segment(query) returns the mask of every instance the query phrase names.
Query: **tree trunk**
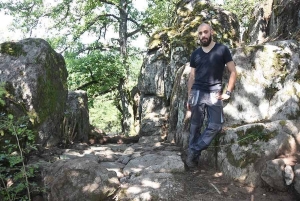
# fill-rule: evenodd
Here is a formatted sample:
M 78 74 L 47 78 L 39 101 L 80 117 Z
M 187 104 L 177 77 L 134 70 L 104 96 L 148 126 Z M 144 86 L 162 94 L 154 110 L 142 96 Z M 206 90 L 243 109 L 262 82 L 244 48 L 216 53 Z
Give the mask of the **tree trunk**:
M 120 55 L 121 53 L 122 60 L 126 73 L 126 75 L 121 79 L 120 80 L 119 87 L 118 87 L 121 103 L 122 111 L 122 122 L 121 120 L 123 134 L 124 133 L 127 137 L 129 134 L 131 129 L 132 121 L 131 109 L 130 98 L 127 88 L 127 83 L 129 75 L 129 68 L 127 60 L 127 28 L 127 19 L 128 15 L 127 12 L 128 0 L 120 0 L 120 6 L 119 10 L 120 14 L 119 33 L 120 51 Z

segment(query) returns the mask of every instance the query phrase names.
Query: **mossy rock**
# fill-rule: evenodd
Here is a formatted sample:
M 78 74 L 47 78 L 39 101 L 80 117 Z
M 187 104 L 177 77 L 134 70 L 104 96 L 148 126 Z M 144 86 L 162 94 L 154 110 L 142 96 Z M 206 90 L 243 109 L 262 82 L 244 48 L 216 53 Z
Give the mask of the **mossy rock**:
M 230 164 L 235 167 L 244 168 L 251 164 L 255 163 L 258 159 L 260 156 L 258 154 L 250 152 L 245 152 L 245 153 L 244 157 L 240 158 L 241 159 L 236 159 L 230 148 L 226 150 L 227 155 L 227 159 Z
M 23 51 L 23 45 L 19 43 L 11 42 L 5 42 L 1 44 L 0 45 L 0 53 L 3 54 L 7 54 L 11 56 L 17 57 L 22 55 L 26 55 L 26 53 L 27 52 Z
M 273 138 L 278 134 L 276 130 L 274 131 L 269 131 L 266 129 L 265 129 L 263 125 L 256 125 L 249 128 L 244 131 L 243 130 L 239 131 L 237 131 L 238 138 L 238 142 L 239 146 L 245 146 L 252 145 L 257 141 L 262 141 L 266 142 Z
M 217 42 L 224 43 L 230 47 L 236 47 L 239 40 L 239 33 L 237 30 L 239 29 L 239 25 L 236 19 L 233 15 L 223 11 L 222 9 L 213 7 L 212 5 L 206 2 L 200 1 L 196 1 L 192 9 L 186 7 L 186 2 L 181 2 L 177 11 L 177 17 L 173 23 L 170 27 L 159 30 L 149 39 L 148 48 L 150 50 L 157 48 L 159 48 L 163 46 L 169 48 L 169 45 L 164 45 L 169 43 L 173 44 L 172 46 L 180 41 L 183 46 L 190 52 L 195 49 L 199 46 L 198 41 L 198 36 L 197 29 L 199 25 L 205 22 L 211 24 L 211 25 L 215 32 L 214 38 Z

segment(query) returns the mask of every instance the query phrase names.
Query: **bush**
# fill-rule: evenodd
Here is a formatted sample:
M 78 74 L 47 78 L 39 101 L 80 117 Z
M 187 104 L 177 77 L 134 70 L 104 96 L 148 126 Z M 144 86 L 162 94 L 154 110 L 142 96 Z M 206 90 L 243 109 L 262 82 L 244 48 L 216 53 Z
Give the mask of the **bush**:
M 6 201 L 21 200 L 31 200 L 30 195 L 32 191 L 36 189 L 35 184 L 30 182 L 30 178 L 33 178 L 36 167 L 32 166 L 28 168 L 25 164 L 25 158 L 27 154 L 31 151 L 35 149 L 35 135 L 33 131 L 29 129 L 30 123 L 29 118 L 25 117 L 17 118 L 10 114 L 1 111 L 0 116 L 0 200 Z M 0 86 L 0 106 L 4 106 L 4 102 L 2 98 L 5 93 L 4 87 Z

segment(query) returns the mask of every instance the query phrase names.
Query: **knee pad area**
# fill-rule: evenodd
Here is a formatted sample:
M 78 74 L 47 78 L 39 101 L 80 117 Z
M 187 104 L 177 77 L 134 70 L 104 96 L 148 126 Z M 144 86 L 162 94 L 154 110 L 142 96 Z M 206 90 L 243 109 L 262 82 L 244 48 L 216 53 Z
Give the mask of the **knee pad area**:
M 210 123 L 208 125 L 208 129 L 211 130 L 215 131 L 216 133 L 222 130 L 222 124 Z

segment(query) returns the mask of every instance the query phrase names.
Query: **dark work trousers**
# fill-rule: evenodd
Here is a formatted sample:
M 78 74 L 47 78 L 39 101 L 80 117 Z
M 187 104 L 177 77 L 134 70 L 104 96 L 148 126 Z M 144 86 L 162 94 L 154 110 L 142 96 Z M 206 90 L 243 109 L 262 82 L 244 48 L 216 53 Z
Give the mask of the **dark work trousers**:
M 195 159 L 200 156 L 202 150 L 205 150 L 209 146 L 211 142 L 218 133 L 222 128 L 223 120 L 223 101 L 216 98 L 216 93 L 220 92 L 205 92 L 198 90 L 191 90 L 189 98 L 189 103 L 191 110 L 191 119 L 189 141 L 189 154 L 193 155 Z M 201 134 L 200 132 L 206 115 L 207 113 L 207 124 L 205 129 Z

